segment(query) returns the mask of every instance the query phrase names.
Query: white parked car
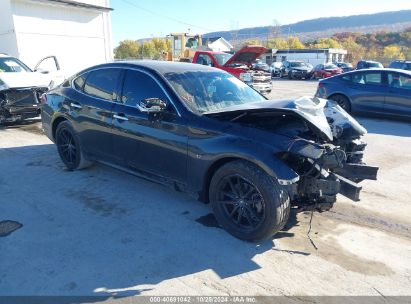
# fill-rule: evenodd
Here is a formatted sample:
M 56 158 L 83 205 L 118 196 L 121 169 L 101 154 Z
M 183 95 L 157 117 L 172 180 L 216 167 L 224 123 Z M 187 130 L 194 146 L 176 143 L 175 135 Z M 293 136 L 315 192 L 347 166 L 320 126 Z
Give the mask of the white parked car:
M 274 62 L 270 65 L 269 69 L 270 73 L 271 73 L 272 77 L 279 77 L 280 75 L 281 70 L 282 66 L 282 62 Z
M 0 123 L 9 122 L 13 122 L 35 117 L 40 114 L 40 96 L 51 88 L 63 82 L 64 78 L 57 60 L 56 56 L 50 56 L 42 59 L 33 70 L 17 58 L 4 54 L 0 54 Z

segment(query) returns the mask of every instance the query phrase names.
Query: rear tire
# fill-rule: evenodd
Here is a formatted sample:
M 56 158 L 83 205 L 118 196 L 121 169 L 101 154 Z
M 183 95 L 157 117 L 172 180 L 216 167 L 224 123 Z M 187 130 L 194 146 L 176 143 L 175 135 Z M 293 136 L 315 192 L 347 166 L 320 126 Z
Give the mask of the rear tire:
M 226 164 L 217 170 L 211 181 L 209 191 L 209 196 L 213 211 L 218 222 L 226 231 L 237 238 L 247 241 L 260 241 L 271 237 L 285 226 L 289 216 L 290 208 L 290 200 L 287 192 L 281 188 L 277 181 L 261 169 L 253 164 L 246 161 L 238 160 Z
M 82 150 L 79 139 L 70 122 L 68 121 L 62 121 L 57 127 L 56 133 L 55 140 L 57 146 L 58 152 L 62 161 L 68 170 L 78 170 L 83 169 L 93 164 L 84 157 Z
M 340 94 L 336 94 L 329 97 L 328 99 L 336 101 L 338 105 L 342 108 L 348 113 L 352 112 L 351 111 L 351 104 L 349 100 L 346 96 Z

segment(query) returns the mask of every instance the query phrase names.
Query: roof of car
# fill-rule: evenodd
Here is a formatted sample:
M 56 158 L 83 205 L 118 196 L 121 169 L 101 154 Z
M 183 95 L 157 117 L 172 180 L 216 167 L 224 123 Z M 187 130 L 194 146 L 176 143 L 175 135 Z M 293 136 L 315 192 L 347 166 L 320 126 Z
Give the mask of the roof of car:
M 11 57 L 9 55 L 2 53 L 0 53 L 0 57 L 4 57 L 2 58 L 7 57 Z
M 379 71 L 384 72 L 382 71 L 389 72 L 400 72 L 409 75 L 411 75 L 411 71 L 399 69 L 389 68 L 374 68 L 370 69 L 364 69 L 356 70 L 345 73 L 346 74 L 350 73 L 365 72 L 372 72 Z M 343 75 L 345 74 L 340 74 Z
M 376 63 L 380 63 L 380 62 L 372 60 L 361 60 L 358 62 L 369 62 Z
M 174 73 L 192 72 L 203 71 L 218 71 L 223 72 L 222 70 L 207 66 L 198 64 L 179 62 L 166 61 L 148 60 L 128 60 L 124 61 L 116 61 L 112 63 L 108 63 L 95 66 L 89 68 L 78 74 L 80 74 L 85 71 L 92 70 L 96 68 L 111 67 L 122 67 L 120 66 L 129 67 L 137 67 L 149 70 L 155 71 L 161 74 Z

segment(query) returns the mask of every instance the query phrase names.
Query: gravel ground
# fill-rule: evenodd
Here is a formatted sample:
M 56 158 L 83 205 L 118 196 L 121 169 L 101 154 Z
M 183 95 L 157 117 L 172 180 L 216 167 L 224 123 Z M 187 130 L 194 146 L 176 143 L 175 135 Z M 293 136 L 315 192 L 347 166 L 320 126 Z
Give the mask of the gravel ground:
M 201 204 L 186 195 L 102 165 L 96 165 L 89 169 L 75 172 L 65 171 L 54 146 L 41 132 L 40 122 L 33 121 L 21 126 L 8 126 L 0 129 L 0 221 L 15 221 L 23 225 L 9 235 L 0 238 L 0 295 L 97 295 L 105 297 L 143 295 L 285 295 L 311 296 L 326 295 L 411 295 L 411 186 L 411 127 L 409 123 L 359 117 L 360 122 L 370 131 L 364 138 L 369 143 L 366 159 L 369 164 L 380 166 L 379 181 L 364 181 L 361 201 L 355 204 L 341 196 L 332 212 L 314 214 L 311 236 L 318 250 L 313 247 L 307 236 L 310 214 L 292 214 L 287 227 L 272 240 L 256 245 L 237 240 L 215 226 L 209 206 Z M 275 80 L 270 98 L 283 98 L 314 94 L 317 84 L 313 81 Z

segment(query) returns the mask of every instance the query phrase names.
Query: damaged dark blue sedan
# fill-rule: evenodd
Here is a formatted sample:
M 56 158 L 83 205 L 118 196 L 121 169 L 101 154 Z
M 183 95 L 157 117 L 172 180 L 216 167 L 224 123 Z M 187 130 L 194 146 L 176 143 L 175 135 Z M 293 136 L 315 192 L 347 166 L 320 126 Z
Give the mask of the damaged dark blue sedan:
M 359 139 L 367 131 L 335 102 L 314 98 L 303 98 L 289 101 L 270 101 L 230 74 L 210 67 L 185 63 L 145 61 L 104 64 L 87 69 L 75 75 L 43 96 L 42 123 L 46 134 L 56 145 L 62 161 L 69 170 L 83 169 L 94 162 L 101 162 L 149 179 L 172 185 L 176 190 L 194 193 L 204 202 L 209 202 L 220 225 L 237 238 L 250 241 L 255 241 L 271 237 L 285 226 L 291 209 L 326 211 L 333 207 L 338 192 L 355 201 L 359 200 L 361 186 L 357 183 L 364 179 L 376 179 L 377 168 L 363 164 L 363 154 L 366 144 Z

